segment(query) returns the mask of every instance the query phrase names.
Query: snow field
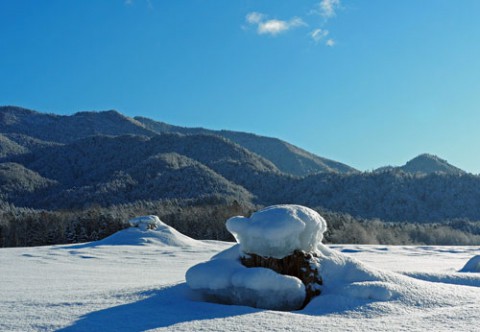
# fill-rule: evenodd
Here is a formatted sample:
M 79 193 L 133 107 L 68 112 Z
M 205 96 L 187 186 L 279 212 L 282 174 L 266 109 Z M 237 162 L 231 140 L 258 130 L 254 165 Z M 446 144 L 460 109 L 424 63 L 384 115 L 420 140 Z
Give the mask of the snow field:
M 191 240 L 165 225 L 156 230 L 126 229 L 102 241 L 78 245 L 0 249 L 0 331 L 164 331 L 257 331 L 262 329 L 272 331 L 310 331 L 315 328 L 330 331 L 476 331 L 480 317 L 480 273 L 457 273 L 471 257 L 480 255 L 480 249 L 475 247 L 403 247 L 339 245 L 318 247 L 321 271 L 324 282 L 322 293 L 301 311 L 285 312 L 203 302 L 185 285 L 184 274 L 190 267 L 215 257 L 212 261 L 223 259 L 231 260 L 238 255 L 238 247 L 230 243 Z

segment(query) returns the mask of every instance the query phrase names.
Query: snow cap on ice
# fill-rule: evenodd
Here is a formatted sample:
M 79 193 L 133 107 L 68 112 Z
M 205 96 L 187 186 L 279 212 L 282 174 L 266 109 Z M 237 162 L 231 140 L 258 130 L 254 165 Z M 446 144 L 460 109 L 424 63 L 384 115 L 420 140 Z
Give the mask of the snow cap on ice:
M 291 254 L 296 250 L 302 250 L 308 252 L 314 251 L 323 238 L 323 234 L 327 229 L 325 220 L 315 211 L 309 208 L 298 205 L 274 205 L 261 210 L 252 214 L 250 218 L 239 216 L 231 218 L 226 222 L 226 226 L 229 232 L 233 234 L 240 246 L 241 250 L 245 253 L 251 253 L 263 256 L 277 258 L 282 258 Z

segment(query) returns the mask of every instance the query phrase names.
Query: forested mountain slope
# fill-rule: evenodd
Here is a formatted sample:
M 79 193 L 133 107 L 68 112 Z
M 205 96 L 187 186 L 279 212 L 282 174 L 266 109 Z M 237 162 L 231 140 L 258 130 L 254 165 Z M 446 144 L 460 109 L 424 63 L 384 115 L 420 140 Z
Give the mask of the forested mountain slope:
M 189 136 L 174 134 L 166 134 L 151 137 L 139 136 L 93 136 L 65 145 L 47 147 L 12 159 L 27 169 L 51 181 L 48 190 L 43 192 L 39 198 L 34 199 L 33 195 L 39 195 L 38 191 L 29 196 L 14 202 L 39 208 L 51 208 L 80 207 L 94 203 L 103 205 L 123 203 L 138 200 L 152 200 L 164 198 L 175 199 L 196 198 L 209 195 L 215 195 L 233 197 L 241 201 L 251 201 L 252 195 L 237 183 L 248 183 L 265 174 L 279 175 L 279 171 L 271 163 L 220 137 L 203 135 Z
M 319 172 L 356 172 L 354 168 L 341 163 L 317 156 L 281 140 L 247 133 L 229 131 L 225 130 L 217 131 L 200 128 L 185 128 L 166 124 L 142 117 L 131 118 L 114 111 L 92 112 L 79 112 L 69 116 L 47 114 L 12 106 L 0 107 L 0 133 L 7 134 L 16 134 L 24 135 L 44 141 L 60 143 L 69 143 L 82 138 L 95 135 L 124 135 L 128 134 L 150 136 L 166 133 L 177 133 L 189 135 L 204 134 L 219 136 L 230 140 L 271 162 L 282 172 L 293 175 L 302 176 Z
M 300 176 L 321 172 L 338 172 L 342 173 L 357 172 L 354 168 L 341 163 L 317 156 L 293 145 L 276 138 L 272 138 L 248 133 L 231 131 L 225 130 L 217 131 L 200 128 L 190 128 L 175 126 L 142 117 L 135 117 L 135 119 L 144 124 L 146 128 L 159 133 L 207 134 L 222 136 L 238 144 L 270 161 L 280 170 L 285 173 Z
M 142 126 L 140 123 L 115 111 L 93 112 L 79 112 L 69 116 L 42 113 L 18 107 L 5 106 L 0 108 L 0 133 L 12 133 L 25 135 L 45 141 L 61 143 L 69 143 L 81 138 L 94 135 L 123 135 L 128 134 L 152 136 L 155 134 Z
M 426 222 L 438 222 L 462 218 L 473 220 L 480 220 L 480 177 L 472 174 L 448 174 L 444 173 L 416 174 L 396 171 L 392 172 L 349 174 L 345 175 L 324 173 L 302 178 L 285 191 L 289 196 L 286 200 L 293 200 L 297 203 L 312 206 L 322 206 L 330 210 L 345 212 L 357 217 L 368 218 L 376 218 L 388 221 Z
M 144 118 L 128 118 L 114 111 L 100 112 L 83 112 L 70 116 L 49 115 L 16 107 L 0 107 L 0 184 L 0 197 L 4 202 L 26 207 L 50 209 L 86 207 L 96 205 L 104 207 L 143 201 L 196 199 L 204 197 L 215 197 L 229 201 L 234 200 L 243 205 L 260 204 L 297 203 L 350 214 L 362 218 L 377 218 L 388 221 L 403 221 L 426 222 L 456 219 L 480 220 L 480 177 L 466 173 L 435 156 L 425 154 L 413 159 L 404 166 L 386 168 L 369 173 L 356 172 L 347 166 L 317 157 L 280 140 L 244 133 L 177 127 Z
M 480 177 L 466 173 L 438 157 L 426 154 L 417 157 L 400 167 L 385 167 L 372 172 L 359 172 L 346 165 L 316 156 L 281 140 L 247 133 L 178 127 L 144 118 L 129 118 L 115 111 L 99 112 L 82 112 L 69 116 L 50 115 L 17 107 L 0 107 L 0 246 L 35 245 L 96 240 L 124 227 L 127 219 L 140 214 L 158 214 L 171 225 L 196 238 L 231 239 L 224 226 L 225 219 L 235 215 L 247 215 L 261 206 L 284 203 L 294 203 L 314 207 L 326 217 L 330 228 L 327 238 L 335 242 L 408 244 L 413 243 L 474 244 L 480 234 Z M 399 225 L 384 222 L 406 222 Z

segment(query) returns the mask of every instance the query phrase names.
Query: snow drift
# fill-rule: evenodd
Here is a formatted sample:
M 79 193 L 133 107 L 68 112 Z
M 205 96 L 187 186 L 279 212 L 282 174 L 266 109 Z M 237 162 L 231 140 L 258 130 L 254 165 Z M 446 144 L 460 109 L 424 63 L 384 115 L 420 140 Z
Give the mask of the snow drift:
M 459 272 L 480 272 L 480 255 L 475 255 L 477 256 L 472 257 Z

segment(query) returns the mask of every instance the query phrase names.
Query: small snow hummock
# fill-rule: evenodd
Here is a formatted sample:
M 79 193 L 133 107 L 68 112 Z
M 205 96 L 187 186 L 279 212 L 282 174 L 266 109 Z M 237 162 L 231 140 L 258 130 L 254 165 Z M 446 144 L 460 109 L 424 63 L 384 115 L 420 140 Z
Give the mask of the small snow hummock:
M 253 214 L 250 218 L 240 217 L 234 217 L 227 220 L 227 228 L 235 237 L 239 244 L 214 257 L 210 261 L 191 267 L 186 274 L 186 280 L 189 287 L 203 295 L 206 300 L 222 303 L 244 305 L 266 309 L 283 310 L 296 310 L 302 307 L 306 298 L 306 288 L 300 279 L 294 276 L 280 274 L 268 268 L 258 267 L 248 268 L 241 263 L 241 257 L 249 254 L 253 254 L 280 259 L 292 254 L 296 250 L 302 250 L 308 252 L 314 252 L 323 238 L 323 234 L 326 230 L 326 222 L 318 213 L 308 208 L 297 205 L 276 205 L 264 209 Z
M 193 239 L 179 232 L 170 226 L 161 221 L 158 216 L 152 215 L 147 216 L 141 216 L 129 220 L 130 228 L 125 229 L 115 233 L 110 236 L 99 241 L 94 242 L 92 245 L 157 245 L 179 247 L 194 247 L 199 245 L 199 241 Z
M 134 218 L 128 221 L 131 227 L 136 227 L 144 231 L 157 228 L 158 226 L 162 224 L 158 216 L 154 215 L 150 215 L 146 216 L 142 216 Z
M 459 272 L 480 272 L 480 255 L 476 255 L 469 260 Z
M 229 232 L 233 234 L 244 253 L 253 253 L 262 256 L 277 258 L 282 258 L 291 254 L 296 250 L 301 250 L 307 252 L 314 251 L 323 238 L 323 234 L 327 228 L 325 220 L 315 211 L 306 207 L 297 205 L 274 205 L 266 208 L 255 213 L 249 218 L 239 216 L 231 218 L 227 221 L 226 226 Z

